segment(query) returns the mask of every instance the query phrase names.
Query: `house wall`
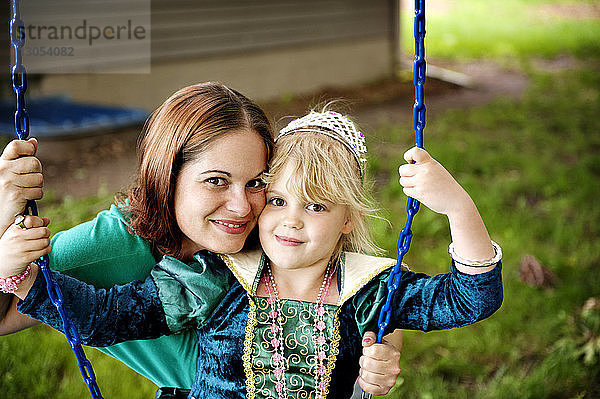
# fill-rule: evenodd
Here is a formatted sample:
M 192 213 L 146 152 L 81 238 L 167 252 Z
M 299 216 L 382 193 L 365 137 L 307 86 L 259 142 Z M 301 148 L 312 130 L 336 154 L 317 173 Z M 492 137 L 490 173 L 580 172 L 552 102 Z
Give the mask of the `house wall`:
M 32 91 L 42 94 L 69 93 L 75 100 L 127 105 L 153 109 L 169 95 L 181 87 L 201 81 L 218 80 L 259 101 L 310 92 L 324 86 L 340 86 L 368 82 L 391 74 L 393 61 L 393 0 L 226 0 L 151 0 L 151 73 L 114 74 L 97 72 L 74 74 L 48 73 L 43 75 Z M 114 51 L 106 62 L 118 66 L 133 54 Z M 117 1 L 120 7 L 127 3 L 117 0 L 105 0 L 101 6 L 111 13 L 110 1 Z
M 68 93 L 77 101 L 119 104 L 154 109 L 172 93 L 181 87 L 203 81 L 220 81 L 258 101 L 277 99 L 287 95 L 308 93 L 324 86 L 341 86 L 368 82 L 389 74 L 391 69 L 388 38 L 372 38 L 370 39 L 310 46 L 301 46 L 227 56 L 196 59 L 184 59 L 178 62 L 164 62 L 152 64 L 151 74 L 91 74 L 45 75 L 39 85 L 39 94 Z

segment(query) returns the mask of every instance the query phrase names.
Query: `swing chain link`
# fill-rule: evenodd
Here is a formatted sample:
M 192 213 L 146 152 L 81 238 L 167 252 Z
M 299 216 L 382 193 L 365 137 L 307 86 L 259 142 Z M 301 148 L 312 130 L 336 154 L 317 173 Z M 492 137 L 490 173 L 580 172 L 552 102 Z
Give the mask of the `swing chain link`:
M 415 56 L 413 66 L 413 81 L 415 89 L 415 102 L 413 108 L 413 127 L 415 131 L 415 146 L 423 149 L 423 132 L 425 125 L 424 85 L 426 74 L 425 49 L 424 43 L 425 33 L 425 0 L 415 0 L 414 32 L 415 44 Z M 408 252 L 413 235 L 411 228 L 414 217 L 418 211 L 420 203 L 416 199 L 409 197 L 406 205 L 407 217 L 406 223 L 399 236 L 397 247 L 398 255 L 396 264 L 390 273 L 387 284 L 388 292 L 385 304 L 380 311 L 378 322 L 379 331 L 378 332 L 377 342 L 381 343 L 386 330 L 389 324 L 392 312 L 392 302 L 395 292 L 399 286 L 402 274 L 402 263 L 404 255 Z
M 423 131 L 425 127 L 425 119 L 426 110 L 424 100 L 424 86 L 426 74 L 425 49 L 424 43 L 425 35 L 425 0 L 415 0 L 414 28 L 415 48 L 415 56 L 413 66 L 413 82 L 415 89 L 415 102 L 413 106 L 413 126 L 415 133 L 415 146 L 423 149 Z M 391 318 L 393 297 L 400 284 L 402 273 L 402 263 L 404 256 L 409 250 L 413 234 L 411 228 L 414 217 L 419 210 L 420 202 L 409 196 L 406 207 L 407 217 L 405 226 L 400 233 L 397 245 L 398 256 L 396 264 L 391 271 L 387 283 L 388 292 L 385 303 L 379 313 L 377 342 L 381 343 Z M 372 395 L 363 391 L 361 399 L 370 399 Z
M 19 0 L 12 0 L 12 18 L 10 22 L 10 37 L 14 55 L 14 64 L 11 71 L 13 90 L 16 96 L 16 111 L 14 116 L 15 132 L 20 140 L 26 140 L 29 135 L 29 116 L 25 104 L 25 94 L 27 87 L 26 67 L 22 64 L 22 50 L 25 40 L 25 33 L 24 24 L 20 17 Z M 76 356 L 81 373 L 94 399 L 103 399 L 96 381 L 93 369 L 82 348 L 79 334 L 75 326 L 68 316 L 64 307 L 64 298 L 59 286 L 55 281 L 49 268 L 49 258 L 47 254 L 36 261 L 46 280 L 46 285 L 50 299 L 57 309 L 63 323 L 65 335 Z M 24 214 L 38 215 L 37 206 L 34 200 L 28 200 Z
M 24 24 L 19 15 L 18 8 L 15 11 L 15 6 L 13 1 L 13 17 L 10 23 L 10 30 L 11 42 L 14 49 L 14 64 L 11 71 L 13 89 L 16 96 L 16 111 L 14 116 L 15 130 L 17 135 L 20 140 L 26 140 L 29 134 L 29 116 L 25 106 L 25 92 L 27 88 L 26 70 L 22 62 L 22 54 L 21 50 L 24 44 Z

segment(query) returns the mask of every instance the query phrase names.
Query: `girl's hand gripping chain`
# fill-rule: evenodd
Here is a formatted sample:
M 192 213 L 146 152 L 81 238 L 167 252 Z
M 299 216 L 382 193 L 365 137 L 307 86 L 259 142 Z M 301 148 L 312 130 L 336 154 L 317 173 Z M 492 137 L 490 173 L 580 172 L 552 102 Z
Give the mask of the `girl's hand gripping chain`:
M 417 200 L 435 212 L 446 215 L 450 223 L 450 227 L 453 243 L 453 257 L 468 260 L 467 264 L 473 263 L 484 262 L 492 259 L 497 255 L 484 224 L 474 203 L 469 195 L 443 166 L 430 156 L 428 152 L 420 148 L 415 147 L 405 152 L 404 157 L 408 163 L 399 167 L 401 185 L 405 194 Z M 486 272 L 494 268 L 496 264 L 485 267 L 472 267 L 456 262 L 456 267 L 464 273 L 473 274 Z
M 0 291 L 15 293 L 18 297 L 23 298 L 26 296 L 34 280 L 33 278 L 38 270 L 36 266 L 31 274 L 27 270 L 31 263 L 42 256 L 47 254 L 51 251 L 50 238 L 50 231 L 47 227 L 50 219 L 27 215 L 22 221 L 18 220 L 19 224 L 12 224 L 6 231 L 0 239 Z
M 466 192 L 442 165 L 432 158 L 426 150 L 417 147 L 413 147 L 404 154 L 404 158 L 408 163 L 399 167 L 400 179 L 400 183 L 403 187 L 403 191 L 406 195 L 414 198 L 435 212 L 449 216 L 454 213 L 459 212 L 472 201 Z
M 382 344 L 376 344 L 377 336 L 374 332 L 366 332 L 362 339 L 363 353 L 359 361 L 361 367 L 358 382 L 364 392 L 375 395 L 386 395 L 394 385 L 401 371 L 400 364 L 400 358 L 401 352 L 394 346 L 384 340 Z

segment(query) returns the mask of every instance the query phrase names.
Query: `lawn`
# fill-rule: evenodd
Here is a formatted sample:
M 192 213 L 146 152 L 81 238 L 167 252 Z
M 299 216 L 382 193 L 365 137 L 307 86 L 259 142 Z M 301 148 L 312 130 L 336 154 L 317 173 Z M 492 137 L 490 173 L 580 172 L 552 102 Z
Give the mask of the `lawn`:
M 460 180 L 477 204 L 493 239 L 503 246 L 504 304 L 490 319 L 459 330 L 427 333 L 405 332 L 402 375 L 389 398 L 600 398 L 600 305 L 583 307 L 590 297 L 600 298 L 600 118 L 600 13 L 596 2 L 498 0 L 458 2 L 428 1 L 427 56 L 438 59 L 490 59 L 521 65 L 531 82 L 522 100 L 498 99 L 484 106 L 438 113 L 427 121 L 425 145 L 428 150 Z M 63 336 L 40 327 L 0 339 L 0 376 L 1 398 L 81 398 L 89 396 L 69 347 Z M 386 126 L 369 136 L 371 143 L 386 143 L 383 150 L 369 161 L 370 176 L 391 176 L 389 181 L 378 181 L 376 196 L 393 227 L 381 222 L 375 226 L 379 244 L 394 256 L 395 238 L 405 219 L 405 199 L 394 176 L 400 153 L 411 145 L 411 138 L 406 136 L 406 126 Z M 415 270 L 433 273 L 447 271 L 448 221 L 422 207 L 413 224 L 414 237 L 412 247 L 405 259 Z M 151 398 L 156 387 L 118 363 L 90 348 L 88 351 L 105 398 Z M 88 219 L 111 202 L 111 196 L 102 192 L 94 198 L 56 200 L 50 195 L 42 201 L 42 213 L 52 217 L 54 232 Z M 534 256 L 556 276 L 552 287 L 536 288 L 520 282 L 519 263 L 526 253 Z M 536 68 L 535 60 L 560 56 L 573 60 L 569 69 L 548 72 Z
M 548 1 L 540 0 L 475 0 L 465 1 L 431 0 L 426 2 L 427 56 L 453 59 L 522 57 L 527 58 L 532 56 L 555 57 L 566 53 L 582 58 L 600 55 L 600 26 L 598 22 L 600 11 L 597 0 L 581 0 L 577 1 L 559 0 Z M 403 1 L 403 9 L 408 11 L 402 14 L 401 22 L 404 48 L 413 50 L 414 46 L 412 42 L 413 33 L 412 14 L 413 1 Z
M 581 309 L 587 298 L 600 296 L 600 204 L 596 199 L 600 193 L 599 177 L 600 171 L 600 124 L 595 116 L 600 109 L 600 74 L 585 68 L 548 75 L 536 74 L 523 100 L 518 102 L 499 99 L 490 105 L 447 113 L 429 122 L 427 148 L 462 182 L 477 204 L 493 238 L 503 245 L 505 298 L 502 308 L 488 320 L 467 328 L 447 332 L 425 333 L 405 332 L 404 371 L 397 392 L 389 397 L 426 398 L 450 397 L 455 398 L 543 398 L 600 397 L 600 305 L 595 313 L 582 320 Z M 423 208 L 415 220 L 413 245 L 405 261 L 421 272 L 438 273 L 448 268 L 446 249 L 449 240 L 447 220 Z M 379 224 L 379 241 L 393 253 L 394 233 L 405 220 L 401 192 L 395 181 L 391 181 L 378 192 L 394 228 Z M 549 288 L 534 288 L 522 283 L 519 276 L 520 259 L 531 253 L 555 274 L 555 285 Z M 380 168 L 389 169 L 395 161 L 394 157 L 379 159 L 375 172 Z M 593 345 L 589 349 L 593 354 L 586 365 L 581 353 L 585 344 Z M 392 130 L 381 133 L 390 138 L 397 137 Z

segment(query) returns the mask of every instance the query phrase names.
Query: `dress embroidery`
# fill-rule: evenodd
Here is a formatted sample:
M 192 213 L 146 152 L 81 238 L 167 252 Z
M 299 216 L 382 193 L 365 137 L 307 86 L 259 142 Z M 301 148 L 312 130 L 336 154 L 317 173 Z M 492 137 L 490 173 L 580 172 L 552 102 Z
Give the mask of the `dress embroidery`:
M 292 300 L 282 300 L 281 307 L 285 326 L 283 336 L 286 348 L 285 356 L 288 360 L 289 371 L 286 381 L 288 398 L 305 398 L 315 399 L 315 388 L 312 370 L 316 361 L 314 343 L 311 335 L 314 328 L 314 303 Z M 278 398 L 276 387 L 277 379 L 270 364 L 273 353 L 271 325 L 269 314 L 271 307 L 266 298 L 260 297 L 251 298 L 251 304 L 246 331 L 243 360 L 247 383 L 247 398 Z M 339 350 L 339 312 L 341 308 L 335 305 L 324 304 L 327 339 L 325 350 L 328 355 L 325 374 L 323 378 L 324 384 L 323 395 L 327 397 L 332 372 L 335 366 Z
M 278 399 L 287 399 L 286 371 L 288 370 L 289 361 L 285 354 L 286 347 L 283 338 L 285 327 L 285 319 L 280 316 L 282 308 L 276 282 L 272 273 L 271 264 L 267 262 L 266 273 L 263 279 L 265 288 L 268 294 L 267 302 L 272 306 L 269 312 L 271 336 L 271 344 L 274 352 L 271 358 L 271 363 L 276 380 L 275 386 L 278 394 Z M 326 370 L 325 364 L 328 357 L 325 349 L 327 345 L 324 303 L 327 296 L 334 273 L 334 268 L 330 261 L 326 268 L 321 286 L 314 305 L 314 313 L 310 316 L 314 319 L 312 335 L 314 351 L 312 373 L 314 377 L 315 399 L 325 399 L 324 392 L 324 377 Z
M 232 256 L 222 255 L 221 257 L 243 286 L 247 293 L 250 305 L 245 333 L 243 360 L 246 377 L 246 395 L 247 399 L 264 398 L 279 398 L 276 386 L 278 380 L 275 374 L 272 359 L 274 353 L 272 341 L 274 337 L 271 328 L 273 323 L 269 316 L 272 307 L 266 298 L 254 296 L 266 261 L 264 254 L 255 253 L 234 260 Z M 285 343 L 288 372 L 286 378 L 287 398 L 315 399 L 314 365 L 317 364 L 316 353 L 312 336 L 315 324 L 314 309 L 315 303 L 285 299 L 280 301 L 284 328 L 281 340 Z M 340 314 L 343 304 L 373 277 L 394 265 L 396 260 L 352 254 L 352 262 L 367 263 L 360 275 L 346 275 L 344 265 L 348 259 L 344 253 L 341 259 L 342 267 L 338 270 L 342 280 L 340 285 L 343 289 L 338 305 L 324 304 L 325 312 L 324 316 L 326 339 L 324 351 L 328 355 L 325 364 L 326 369 L 322 379 L 323 387 L 322 394 L 325 399 L 329 395 L 332 375 L 339 355 L 340 345 Z
M 252 345 L 254 341 L 254 330 L 257 324 L 256 313 L 256 303 L 249 297 L 250 308 L 248 314 L 248 322 L 245 331 L 244 350 L 242 358 L 246 377 L 246 383 L 247 399 L 253 399 L 255 396 L 255 384 L 254 373 L 252 369 L 251 358 L 252 360 Z

